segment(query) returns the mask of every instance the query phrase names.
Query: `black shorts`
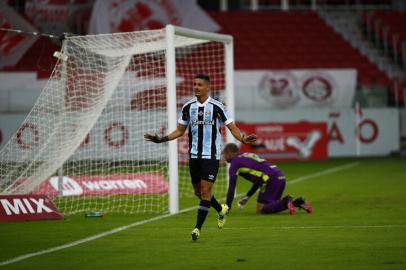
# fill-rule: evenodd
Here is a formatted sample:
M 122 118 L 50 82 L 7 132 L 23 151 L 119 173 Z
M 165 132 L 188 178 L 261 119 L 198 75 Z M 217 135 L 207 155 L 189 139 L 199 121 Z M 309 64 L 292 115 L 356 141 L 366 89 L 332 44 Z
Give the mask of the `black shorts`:
M 189 168 L 192 181 L 192 184 L 197 183 L 199 183 L 201 179 L 203 179 L 213 183 L 215 182 L 218 173 L 219 167 L 219 160 L 215 159 L 192 159 L 192 157 L 189 161 Z

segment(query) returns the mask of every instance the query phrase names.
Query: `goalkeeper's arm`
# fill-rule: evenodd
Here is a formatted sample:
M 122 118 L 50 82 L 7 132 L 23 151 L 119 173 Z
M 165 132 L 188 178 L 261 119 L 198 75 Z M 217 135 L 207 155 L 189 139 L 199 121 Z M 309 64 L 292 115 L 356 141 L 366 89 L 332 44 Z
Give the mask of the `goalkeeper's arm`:
M 180 124 L 178 124 L 176 129 L 168 135 L 166 136 L 162 136 L 162 137 L 157 134 L 155 134 L 153 135 L 148 133 L 144 135 L 144 138 L 148 141 L 150 141 L 156 143 L 162 143 L 168 141 L 173 140 L 177 138 L 182 136 L 185 133 L 187 126 Z

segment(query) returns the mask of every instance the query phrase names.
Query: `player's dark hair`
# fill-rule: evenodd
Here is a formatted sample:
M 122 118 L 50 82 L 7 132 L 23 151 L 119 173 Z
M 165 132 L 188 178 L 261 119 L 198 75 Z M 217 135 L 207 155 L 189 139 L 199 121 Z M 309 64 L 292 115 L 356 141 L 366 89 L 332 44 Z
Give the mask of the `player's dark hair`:
M 235 154 L 238 154 L 239 152 L 239 148 L 236 144 L 232 143 L 227 143 L 229 144 L 226 144 L 223 150 L 223 152 L 227 152 Z
M 200 79 L 204 80 L 208 82 L 210 82 L 210 78 L 209 75 L 201 73 L 200 74 L 196 74 L 194 77 L 194 79 Z

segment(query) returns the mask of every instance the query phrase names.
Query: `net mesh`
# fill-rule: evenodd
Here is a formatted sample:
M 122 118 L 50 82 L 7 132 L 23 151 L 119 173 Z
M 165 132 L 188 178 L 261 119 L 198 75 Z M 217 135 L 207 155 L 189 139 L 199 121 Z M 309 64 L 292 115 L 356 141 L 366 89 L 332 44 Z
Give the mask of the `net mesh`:
M 68 37 L 64 42 L 61 52 L 67 59 L 59 59 L 49 80 L 33 108 L 16 133 L 0 152 L 0 190 L 2 194 L 43 194 L 51 197 L 63 213 L 70 214 L 91 211 L 130 213 L 152 213 L 168 211 L 168 151 L 166 143 L 161 144 L 147 143 L 142 136 L 149 131 L 167 135 L 165 44 L 165 30 L 148 31 L 102 35 Z M 225 86 L 224 45 L 218 42 L 175 36 L 176 58 L 177 106 L 178 113 L 184 102 L 193 97 L 192 80 L 195 73 L 208 73 L 212 78 L 212 97 L 223 100 Z M 179 164 L 179 198 L 193 196 L 187 164 L 188 139 L 186 134 L 178 140 Z M 215 190 L 218 197 L 225 195 L 225 167 L 221 166 Z

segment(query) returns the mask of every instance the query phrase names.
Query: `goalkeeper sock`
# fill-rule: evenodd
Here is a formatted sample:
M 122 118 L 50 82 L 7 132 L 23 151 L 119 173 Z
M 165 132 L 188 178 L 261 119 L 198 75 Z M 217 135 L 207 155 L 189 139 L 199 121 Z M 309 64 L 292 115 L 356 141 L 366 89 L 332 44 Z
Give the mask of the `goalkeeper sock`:
M 209 211 L 211 202 L 207 200 L 201 200 L 199 206 L 197 215 L 197 219 L 195 228 L 197 228 L 200 230 L 207 216 L 208 212 Z
M 211 206 L 218 212 L 220 212 L 222 210 L 222 206 L 220 204 L 216 199 L 214 196 L 212 196 L 211 201 Z

